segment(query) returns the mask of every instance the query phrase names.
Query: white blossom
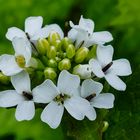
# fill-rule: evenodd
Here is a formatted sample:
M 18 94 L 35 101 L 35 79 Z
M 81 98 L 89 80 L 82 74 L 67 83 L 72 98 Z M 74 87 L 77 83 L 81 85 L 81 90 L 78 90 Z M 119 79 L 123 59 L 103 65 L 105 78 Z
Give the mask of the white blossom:
M 101 93 L 102 89 L 103 89 L 103 85 L 101 83 L 93 81 L 94 80 L 89 79 L 85 80 L 84 80 L 81 87 L 81 96 L 89 101 L 91 106 L 90 105 L 90 109 L 89 111 L 91 112 L 86 112 L 92 114 L 92 117 L 93 115 L 95 120 L 96 118 L 96 112 L 94 108 L 102 108 L 106 109 L 113 108 L 114 100 L 115 98 L 113 94 L 109 93 Z
M 18 121 L 26 120 L 30 120 L 34 117 L 35 113 L 35 108 L 33 95 L 31 89 L 30 79 L 28 74 L 24 71 L 22 71 L 22 72 L 18 74 L 11 77 L 11 81 L 13 86 L 15 89 L 16 90 L 8 90 L 0 92 L 0 107 L 12 107 L 17 106 L 15 116 Z
M 15 52 L 15 55 L 4 54 L 0 56 L 0 69 L 3 73 L 4 74 L 8 76 L 14 75 L 22 71 L 24 68 L 29 66 L 31 59 L 31 48 L 30 43 L 26 40 L 28 39 L 20 38 L 15 37 L 12 42 Z
M 112 46 L 110 45 L 109 45 L 105 47 L 103 46 L 98 46 L 97 49 L 97 55 L 96 59 L 91 59 L 89 62 L 90 68 L 91 70 L 97 77 L 102 78 L 104 77 L 110 85 L 114 88 L 118 90 L 125 90 L 126 88 L 126 84 L 118 77 L 121 76 L 126 76 L 131 74 L 132 72 L 130 64 L 128 60 L 126 59 L 124 59 L 112 60 L 114 50 Z
M 94 32 L 94 22 L 92 20 L 83 18 L 83 17 L 82 15 L 79 21 L 79 25 L 74 25 L 71 20 L 70 22 L 70 26 L 73 28 L 68 32 L 68 37 L 74 42 L 76 42 L 76 44 L 75 44 L 77 48 L 80 47 L 89 47 L 95 44 L 104 44 L 104 43 L 112 41 L 113 39 L 112 35 L 107 31 Z
M 7 40 L 8 38 L 11 42 L 12 41 L 14 37 L 18 37 L 25 38 L 29 40 L 34 42 L 38 40 L 38 39 L 47 38 L 49 35 L 51 31 L 53 31 L 57 32 L 60 36 L 62 39 L 64 35 L 63 32 L 60 27 L 56 24 L 47 25 L 44 27 L 42 27 L 43 22 L 43 18 L 40 16 L 37 17 L 28 17 L 25 21 L 25 31 L 23 31 L 20 29 L 16 27 L 13 27 L 9 28 L 6 34 Z
M 42 113 L 41 116 L 41 120 L 46 123 L 52 128 L 57 128 L 59 125 L 61 121 L 64 111 L 64 106 L 66 109 L 75 119 L 80 120 L 84 119 L 85 115 L 93 121 L 92 114 L 84 114 L 89 110 L 90 106 L 90 105 L 88 101 L 80 97 L 79 93 L 80 79 L 78 76 L 70 74 L 70 73 L 65 70 L 63 70 L 60 74 L 58 79 L 57 86 L 50 80 L 46 80 L 43 84 L 39 86 L 34 90 L 33 89 L 34 95 L 37 95 L 37 98 L 35 98 L 35 101 L 41 103 L 49 103 L 45 108 Z M 38 92 L 39 90 L 39 94 L 37 94 Z

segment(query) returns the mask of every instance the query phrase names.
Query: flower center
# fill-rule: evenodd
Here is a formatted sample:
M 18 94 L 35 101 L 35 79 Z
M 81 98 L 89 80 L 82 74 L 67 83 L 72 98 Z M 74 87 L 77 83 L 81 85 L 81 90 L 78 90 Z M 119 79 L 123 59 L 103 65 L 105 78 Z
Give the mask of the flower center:
M 26 63 L 25 59 L 23 55 L 19 55 L 15 57 L 15 59 L 19 67 L 24 68 Z
M 89 101 L 97 95 L 94 93 L 90 95 L 85 98 Z
M 24 96 L 25 100 L 32 100 L 33 98 L 32 94 L 29 92 L 27 92 L 23 91 L 22 94 Z
M 54 101 L 58 102 L 59 104 L 63 104 L 66 99 L 70 98 L 71 97 L 65 94 L 61 94 L 57 95 L 54 99 Z
M 103 68 L 102 69 L 102 70 L 104 73 L 112 66 L 113 62 L 111 62 L 108 64 Z

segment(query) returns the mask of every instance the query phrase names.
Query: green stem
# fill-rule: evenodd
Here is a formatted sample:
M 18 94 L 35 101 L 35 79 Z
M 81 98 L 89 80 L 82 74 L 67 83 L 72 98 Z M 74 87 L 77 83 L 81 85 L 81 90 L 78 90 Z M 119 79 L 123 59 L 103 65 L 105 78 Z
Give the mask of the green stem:
M 62 129 L 64 133 L 65 140 L 102 140 L 103 129 L 104 125 L 103 120 L 107 113 L 107 110 L 101 110 L 97 112 L 98 116 L 96 120 L 94 121 L 90 121 L 87 119 L 85 119 L 81 121 L 76 120 L 69 115 L 70 114 L 65 114 L 65 115 L 62 122 Z

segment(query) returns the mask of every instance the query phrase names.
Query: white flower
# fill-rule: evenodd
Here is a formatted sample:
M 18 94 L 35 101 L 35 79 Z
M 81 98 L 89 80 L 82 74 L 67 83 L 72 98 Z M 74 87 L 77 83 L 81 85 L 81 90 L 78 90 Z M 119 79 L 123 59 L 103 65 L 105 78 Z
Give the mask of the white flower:
M 45 108 L 42 113 L 41 116 L 41 120 L 46 123 L 52 128 L 57 128 L 59 125 L 63 116 L 64 108 L 65 107 L 66 109 L 75 119 L 80 120 L 84 119 L 84 117 L 85 115 L 89 118 L 92 119 L 93 116 L 88 113 L 88 114 L 84 114 L 89 110 L 90 106 L 90 105 L 88 101 L 80 97 L 79 92 L 80 79 L 78 76 L 70 74 L 70 73 L 65 70 L 63 70 L 60 74 L 58 79 L 57 88 L 55 85 L 51 80 L 46 80 L 43 84 L 39 86 L 34 90 L 33 91 L 34 93 L 38 93 L 39 90 L 39 94 L 34 94 L 37 95 L 37 99 L 35 99 L 36 102 L 43 103 L 49 103 Z
M 92 32 L 94 31 L 94 22 L 92 20 L 88 19 L 84 19 L 82 15 L 79 22 L 79 25 L 74 25 L 71 20 L 70 22 L 70 26 L 73 28 L 68 32 L 68 36 L 74 43 L 76 40 L 76 46 L 77 48 L 82 46 L 87 47 L 89 47 L 95 44 L 104 44 L 104 43 L 112 41 L 113 39 L 112 35 L 107 31 L 96 32 Z
M 103 46 L 98 46 L 97 49 L 97 58 L 95 59 L 91 59 L 89 62 L 90 68 L 95 75 L 100 78 L 104 77 L 111 86 L 118 90 L 125 90 L 126 88 L 126 84 L 118 77 L 121 76 L 126 76 L 131 74 L 132 73 L 130 64 L 128 60 L 126 59 L 124 59 L 112 60 L 114 50 L 112 46 L 110 45 L 109 45 L 105 47 Z
M 84 80 L 81 87 L 81 96 L 89 101 L 91 105 L 90 114 L 93 114 L 95 120 L 96 118 L 96 112 L 94 108 L 94 107 L 97 108 L 102 108 L 106 109 L 113 108 L 114 100 L 115 98 L 113 94 L 109 93 L 101 93 L 102 89 L 103 89 L 103 85 L 101 83 L 93 81 L 94 80 L 88 79 L 86 80 Z
M 3 54 L 5 55 L 0 56 L 0 69 L 3 73 L 4 74 L 8 76 L 14 75 L 20 72 L 25 68 L 23 67 L 27 67 L 29 65 L 31 58 L 31 48 L 30 43 L 26 40 L 28 39 L 20 38 L 15 37 L 12 42 L 15 52 L 15 55 Z
M 29 75 L 24 71 L 22 71 L 22 72 L 18 74 L 11 77 L 11 81 L 13 86 L 14 86 L 15 90 L 8 90 L 0 92 L 0 107 L 10 107 L 17 106 L 15 116 L 18 121 L 26 120 L 30 120 L 34 117 L 35 113 L 35 108 L 33 95 L 31 91 L 31 87 Z
M 13 27 L 9 28 L 6 34 L 7 39 L 11 40 L 12 41 L 14 37 L 19 37 L 28 39 L 32 41 L 37 41 L 38 39 L 47 38 L 51 31 L 53 31 L 58 32 L 61 38 L 63 38 L 64 35 L 62 30 L 61 29 L 57 24 L 53 24 L 46 26 L 42 28 L 43 20 L 44 19 L 40 16 L 36 17 L 28 17 L 25 21 L 25 32 L 20 29 L 16 27 Z

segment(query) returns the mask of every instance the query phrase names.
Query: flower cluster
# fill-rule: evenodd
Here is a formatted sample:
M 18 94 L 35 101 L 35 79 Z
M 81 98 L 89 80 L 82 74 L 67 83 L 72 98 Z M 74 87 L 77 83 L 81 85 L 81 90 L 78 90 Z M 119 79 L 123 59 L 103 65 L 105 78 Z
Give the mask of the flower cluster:
M 61 121 L 65 108 L 71 116 L 78 120 L 82 120 L 86 117 L 92 121 L 96 119 L 96 113 L 95 108 L 101 108 L 108 109 L 113 107 L 115 96 L 111 93 L 104 93 L 103 86 L 106 81 L 99 79 L 104 78 L 110 86 L 118 90 L 124 91 L 126 88 L 126 84 L 118 76 L 126 76 L 132 74 L 130 64 L 128 60 L 124 59 L 113 60 L 114 48 L 110 45 L 105 45 L 105 43 L 112 41 L 113 37 L 108 31 L 94 32 L 94 22 L 89 19 L 84 19 L 82 15 L 78 25 L 74 25 L 70 20 L 71 29 L 68 33 L 67 37 L 64 37 L 64 34 L 60 27 L 56 24 L 47 25 L 42 28 L 43 18 L 39 16 L 40 17 L 30 17 L 25 20 L 25 32 L 15 27 L 9 28 L 6 34 L 6 38 L 11 41 L 15 52 L 15 55 L 4 54 L 0 56 L 0 71 L 1 81 L 10 79 L 14 89 L 0 92 L 0 107 L 16 107 L 16 111 L 15 116 L 18 121 L 27 120 L 31 120 L 35 114 L 35 109 L 38 105 L 44 110 L 41 114 L 41 120 L 46 123 L 52 128 L 57 128 Z M 36 75 L 38 72 L 41 76 L 40 80 Z M 35 80 L 38 84 L 33 84 Z

